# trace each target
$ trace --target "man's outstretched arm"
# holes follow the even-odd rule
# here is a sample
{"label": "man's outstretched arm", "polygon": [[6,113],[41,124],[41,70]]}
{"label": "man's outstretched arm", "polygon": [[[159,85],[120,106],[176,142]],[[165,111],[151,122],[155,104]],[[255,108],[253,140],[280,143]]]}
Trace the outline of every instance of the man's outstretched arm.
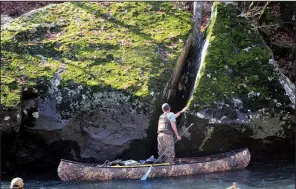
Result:
{"label": "man's outstretched arm", "polygon": [[182,109],[182,110],[175,114],[176,118],[180,116],[181,114],[182,113],[183,113],[189,108],[185,107]]}

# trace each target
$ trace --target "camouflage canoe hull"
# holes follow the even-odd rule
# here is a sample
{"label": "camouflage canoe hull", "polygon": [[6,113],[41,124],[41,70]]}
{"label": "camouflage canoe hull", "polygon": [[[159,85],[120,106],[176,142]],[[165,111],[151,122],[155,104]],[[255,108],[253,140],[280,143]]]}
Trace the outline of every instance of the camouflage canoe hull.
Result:
{"label": "camouflage canoe hull", "polygon": [[[148,178],[159,177],[186,176],[186,175],[201,174],[216,172],[231,171],[229,170],[243,169],[249,164],[251,156],[248,149],[241,149],[234,151],[215,155],[196,158],[177,158],[174,165],[167,165],[153,166]],[[64,160],[61,161],[58,167],[58,174],[60,179],[64,181],[102,181],[114,179],[139,179],[145,174],[149,167],[139,167],[135,166],[125,167],[100,167],[100,165],[94,165],[86,164]]]}

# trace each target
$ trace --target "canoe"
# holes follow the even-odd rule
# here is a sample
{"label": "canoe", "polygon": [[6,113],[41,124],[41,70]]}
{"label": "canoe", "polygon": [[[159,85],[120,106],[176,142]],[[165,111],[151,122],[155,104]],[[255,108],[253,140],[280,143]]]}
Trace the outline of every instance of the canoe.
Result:
{"label": "canoe", "polygon": [[[159,165],[155,164],[152,168],[151,172],[147,178],[162,177],[184,176],[188,175],[199,174],[228,171],[246,168],[250,161],[251,156],[249,150],[245,148],[229,152],[208,156],[192,158],[176,158],[174,164],[161,164]],[[62,159],[58,167],[58,174],[59,178],[63,181],[102,181],[116,179],[139,179],[145,174],[148,169],[150,165],[120,166],[111,166],[101,167],[101,165],[92,164],[88,164],[70,161]]]}

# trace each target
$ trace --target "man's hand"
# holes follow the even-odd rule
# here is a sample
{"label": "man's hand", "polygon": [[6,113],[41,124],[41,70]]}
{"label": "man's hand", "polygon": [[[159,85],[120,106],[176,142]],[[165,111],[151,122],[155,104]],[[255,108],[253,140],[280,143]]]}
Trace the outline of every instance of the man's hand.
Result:
{"label": "man's hand", "polygon": [[180,140],[181,140],[181,136],[177,135],[177,139]]}
{"label": "man's hand", "polygon": [[184,107],[181,111],[183,114],[188,108],[188,107]]}

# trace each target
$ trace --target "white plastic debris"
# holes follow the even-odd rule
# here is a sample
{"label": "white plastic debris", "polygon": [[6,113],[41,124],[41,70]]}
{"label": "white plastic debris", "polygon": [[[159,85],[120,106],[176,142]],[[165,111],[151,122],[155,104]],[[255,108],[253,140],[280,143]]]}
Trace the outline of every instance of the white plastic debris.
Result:
{"label": "white plastic debris", "polygon": [[4,119],[4,121],[6,121],[10,120],[10,116],[6,116]]}
{"label": "white plastic debris", "polygon": [[38,112],[34,112],[33,114],[32,112],[32,116],[35,118],[39,118],[39,113]]}

